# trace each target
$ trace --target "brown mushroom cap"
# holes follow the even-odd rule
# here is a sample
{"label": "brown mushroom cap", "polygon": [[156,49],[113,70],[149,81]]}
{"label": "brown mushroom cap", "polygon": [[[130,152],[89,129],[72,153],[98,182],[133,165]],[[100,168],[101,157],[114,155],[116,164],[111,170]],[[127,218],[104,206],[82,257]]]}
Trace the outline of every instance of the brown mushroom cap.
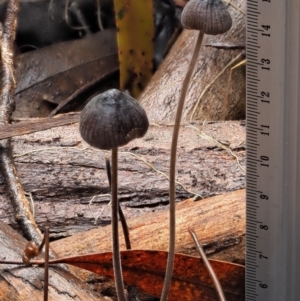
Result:
{"label": "brown mushroom cap", "polygon": [[147,131],[149,124],[146,113],[139,103],[135,99],[124,93],[116,89],[111,89],[92,98],[90,102],[86,105],[81,114],[79,129],[82,138],[89,144],[94,147],[107,150],[125,145],[132,140],[144,136]]}
{"label": "brown mushroom cap", "polygon": [[232,25],[232,20],[227,8],[221,0],[190,0],[185,6],[182,13],[181,18],[181,22],[184,28],[189,29],[199,30],[205,34],[214,35],[220,34],[224,33],[230,29]]}

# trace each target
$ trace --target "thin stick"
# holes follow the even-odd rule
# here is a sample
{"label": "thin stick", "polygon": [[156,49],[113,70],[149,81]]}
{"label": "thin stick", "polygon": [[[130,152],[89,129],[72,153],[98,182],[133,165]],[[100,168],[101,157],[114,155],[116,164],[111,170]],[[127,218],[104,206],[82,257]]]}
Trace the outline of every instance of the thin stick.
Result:
{"label": "thin stick", "polygon": [[[121,223],[123,231],[123,233],[125,241],[126,249],[129,250],[131,249],[131,245],[130,238],[129,230],[125,216],[121,207],[120,203],[118,201],[118,210],[119,216]],[[105,157],[106,165],[106,170],[109,183],[110,191],[111,189],[111,170],[110,161],[108,157]]]}
{"label": "thin stick", "polygon": [[242,172],[246,174],[246,172],[245,168],[241,165],[240,160],[240,159],[237,154],[234,153],[230,148],[223,144],[219,141],[211,136],[208,135],[204,132],[198,128],[192,125],[190,125],[186,127],[188,127],[193,128],[200,132],[200,137],[201,137],[209,141],[213,141],[217,144],[216,145],[225,150],[225,151],[236,159],[238,167],[242,170]]}
{"label": "thin stick", "polygon": [[118,185],[117,183],[118,179],[118,148],[112,148],[112,166],[111,170],[112,174],[111,192],[112,214],[112,236],[113,262],[115,282],[118,299],[120,301],[126,301],[126,297],[125,297],[121,263],[119,243],[118,226],[118,195],[117,197]]}
{"label": "thin stick", "polygon": [[100,0],[96,0],[97,8],[97,18],[98,24],[100,31],[103,31],[104,30],[101,17],[101,7]]}
{"label": "thin stick", "polygon": [[[226,91],[224,100],[223,109],[222,119],[220,119],[225,121],[227,110],[228,112],[228,100],[230,84],[231,83],[232,71],[240,66],[245,64],[246,63],[246,59],[244,59],[236,65],[230,69],[230,72],[228,78]],[[240,54],[244,54],[244,50],[243,52]]]}
{"label": "thin stick", "polygon": [[[72,3],[70,7],[69,9],[69,0],[66,0],[65,5],[64,13],[64,17],[66,22],[70,27],[71,28],[77,30],[89,30],[88,26],[83,24],[83,26],[73,26],[70,21],[69,16],[68,10],[72,11]],[[77,3],[75,2],[73,2],[73,4],[75,3],[75,9],[77,8],[78,10]],[[82,20],[78,19],[76,19],[81,23],[82,25]],[[78,14],[77,17],[78,18]]]}
{"label": "thin stick", "polygon": [[[124,152],[118,152],[121,154],[128,154],[132,156],[133,156],[139,160],[143,162],[147,165],[152,169],[158,173],[164,176],[168,181],[170,180],[169,176],[165,173],[161,171],[156,168],[150,163],[147,161],[141,156],[136,155],[135,153],[123,151]],[[181,182],[177,181],[175,181],[175,183],[182,187],[187,193],[194,195],[195,198],[199,198],[198,197],[202,199],[203,197],[199,194],[191,191],[186,188]]]}
{"label": "thin stick", "polygon": [[203,90],[198,98],[191,114],[190,120],[192,120],[199,105],[201,100],[205,94],[208,90],[223,73],[234,63],[240,59],[243,55],[243,52],[245,51],[243,51],[240,53],[227,64],[215,77]]}
{"label": "thin stick", "polygon": [[14,124],[6,124],[4,125],[0,124],[0,139],[4,139],[13,137],[20,136],[48,129],[65,125],[76,123],[78,122],[80,117],[80,113],[69,113],[63,114],[54,118],[40,118],[28,121],[26,121]]}
{"label": "thin stick", "polygon": [[[19,7],[19,0],[10,0],[8,3],[5,21],[3,27],[0,22],[0,36],[1,58],[1,78],[2,84],[0,102],[0,125],[9,124],[14,108],[14,104],[15,80],[13,72],[13,53],[14,55],[13,45],[15,37],[16,25],[16,20]],[[7,192],[9,195],[15,211],[15,217],[23,232],[27,239],[39,242],[42,236],[35,222],[31,212],[29,204],[27,200],[14,163],[11,148],[11,144],[9,139],[0,141],[0,170],[5,181]]]}
{"label": "thin stick", "polygon": [[29,264],[22,262],[24,261],[14,261],[0,260],[0,264],[4,264],[17,265],[30,266],[34,264],[31,263],[27,263]]}
{"label": "thin stick", "polygon": [[44,238],[45,244],[45,248],[44,263],[45,261],[44,268],[44,301],[48,301],[48,294],[49,276],[49,228],[47,227],[45,227]]}
{"label": "thin stick", "polygon": [[181,119],[184,103],[188,88],[191,77],[193,73],[194,68],[201,46],[204,34],[201,32],[199,32],[193,55],[189,65],[189,67],[182,86],[176,114],[171,147],[170,166],[170,182],[169,186],[170,204],[169,237],[169,251],[164,285],[161,297],[161,301],[166,301],[167,299],[171,284],[175,251],[176,227],[175,202],[175,188],[176,161],[177,145],[180,125]]}
{"label": "thin stick", "polygon": [[196,245],[198,251],[209,273],[212,279],[219,297],[220,301],[226,301],[225,296],[220,283],[211,265],[208,260],[204,251],[193,229],[189,228],[188,230],[192,237]]}

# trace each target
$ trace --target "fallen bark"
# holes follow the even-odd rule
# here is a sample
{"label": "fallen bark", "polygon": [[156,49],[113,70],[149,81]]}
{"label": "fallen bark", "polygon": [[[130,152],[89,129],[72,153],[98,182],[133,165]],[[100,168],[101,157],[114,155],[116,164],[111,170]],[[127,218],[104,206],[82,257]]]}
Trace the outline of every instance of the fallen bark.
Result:
{"label": "fallen bark", "polygon": [[[105,170],[105,157],[108,153],[90,148],[82,140],[78,132],[78,124],[54,128],[47,130],[13,138],[13,152],[19,176],[29,199],[31,195],[35,205],[35,219],[39,227],[50,226],[52,238],[59,238],[68,236],[78,232],[95,228],[110,223],[110,212],[107,206],[109,196],[96,198],[89,207],[89,203],[93,196],[110,193]],[[177,185],[177,201],[183,200],[198,195],[206,197],[240,189],[245,187],[245,174],[243,169],[245,165],[245,128],[240,122],[227,122],[202,125],[182,125],[179,141],[180,146],[178,154],[177,179],[182,185]],[[168,203],[168,189],[169,153],[172,130],[172,126],[152,125],[144,138],[135,140],[126,146],[120,149],[119,162],[119,198],[126,217],[131,218],[140,214],[165,209]],[[0,220],[17,228],[13,210],[3,183],[4,178],[0,177]],[[104,208],[102,219],[98,218],[95,226],[95,220]]]}
{"label": "fallen bark", "polygon": [[[240,190],[194,202],[196,201],[190,199],[179,203],[176,208],[177,223],[176,228],[177,237],[176,242],[176,253],[183,253],[198,256],[194,242],[188,231],[188,228],[193,228],[206,252],[209,254],[215,253],[215,258],[230,261],[242,261],[244,258],[244,247],[243,238],[245,234],[245,190]],[[128,220],[132,247],[134,249],[167,250],[168,246],[168,211],[162,211],[142,215]],[[60,257],[64,257],[94,253],[106,252],[111,251],[111,227],[107,226],[100,229],[95,229],[85,232],[79,233],[70,237],[51,243],[51,246]],[[72,271],[80,278],[86,281],[91,273],[72,267]],[[230,254],[230,251],[224,254],[220,251],[238,244],[238,253],[236,250]],[[125,249],[123,237],[121,237],[120,242],[121,249]]]}
{"label": "fallen bark", "polygon": [[[78,124],[67,125],[13,138],[13,152],[20,179],[26,191],[31,194],[35,204],[35,219],[40,228],[46,225],[50,226],[52,239],[77,234],[73,236],[51,243],[51,248],[58,253],[59,257],[94,252],[111,251],[110,226],[102,227],[110,223],[110,213],[107,207],[109,196],[95,199],[89,208],[88,202],[97,194],[107,194],[109,190],[105,169],[105,157],[108,153],[90,148],[82,140],[78,132]],[[177,205],[177,251],[195,255],[197,251],[186,228],[193,227],[207,252],[227,261],[242,261],[244,257],[244,246],[243,242],[245,230],[244,204],[244,191],[233,192],[210,199],[201,200],[197,194],[206,197],[243,188],[245,180],[245,130],[242,122],[219,122],[206,124],[186,124],[181,127],[180,146],[178,154],[177,179],[182,185],[177,185],[177,201],[193,197],[199,201],[188,200]],[[119,164],[119,197],[129,224],[133,248],[167,250],[168,216],[167,208],[168,202],[168,182],[166,178],[169,168],[169,151],[173,126],[152,124],[145,138],[136,140],[120,149]],[[0,219],[16,228],[13,211],[4,187],[2,178],[0,176]],[[71,269],[85,281],[99,284],[97,279],[101,279],[100,290],[106,290],[111,286],[111,282],[104,282],[103,278],[81,271]],[[94,225],[95,218],[104,207],[104,213]],[[9,291],[6,278],[0,285]]]}

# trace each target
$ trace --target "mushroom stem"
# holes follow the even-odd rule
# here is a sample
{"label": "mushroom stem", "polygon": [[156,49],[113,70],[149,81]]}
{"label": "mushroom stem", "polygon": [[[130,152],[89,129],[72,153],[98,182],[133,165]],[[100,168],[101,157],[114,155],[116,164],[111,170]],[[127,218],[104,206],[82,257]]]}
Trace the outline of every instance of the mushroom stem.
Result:
{"label": "mushroom stem", "polygon": [[[125,241],[126,249],[129,250],[131,249],[131,245],[130,238],[129,230],[126,219],[121,206],[119,202],[118,203],[118,210],[119,216],[121,223],[123,231],[123,233]],[[110,189],[111,191],[111,168],[110,161],[108,157],[105,158],[106,163],[106,167],[107,175]]]}
{"label": "mushroom stem", "polygon": [[173,131],[173,135],[172,139],[170,161],[170,173],[169,190],[170,206],[169,210],[170,214],[169,221],[169,251],[164,284],[161,296],[161,301],[167,301],[171,284],[175,252],[176,226],[175,203],[175,189],[176,159],[177,145],[180,125],[183,108],[185,99],[190,81],[202,42],[204,34],[200,30],[199,32],[195,47],[186,75],[183,82],[177,109]]}
{"label": "mushroom stem", "polygon": [[113,263],[114,271],[115,283],[118,299],[120,301],[126,301],[126,297],[125,297],[123,280],[122,275],[122,271],[120,253],[119,243],[118,222],[118,198],[117,194],[118,188],[117,180],[118,172],[118,147],[112,149],[112,159],[111,157],[112,165],[111,173],[112,175],[111,192],[112,214],[112,235]]}

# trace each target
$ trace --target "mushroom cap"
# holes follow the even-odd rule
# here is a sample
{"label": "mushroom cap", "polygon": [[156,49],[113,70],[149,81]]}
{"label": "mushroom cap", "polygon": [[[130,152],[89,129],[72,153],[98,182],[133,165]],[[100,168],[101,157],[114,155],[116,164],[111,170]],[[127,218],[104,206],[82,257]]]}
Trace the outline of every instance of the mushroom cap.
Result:
{"label": "mushroom cap", "polygon": [[111,89],[92,98],[82,111],[80,121],[79,130],[82,137],[88,144],[99,149],[103,149],[107,150],[125,145],[132,140],[144,136],[148,129],[149,123],[146,113],[139,103],[132,97],[116,89]]}
{"label": "mushroom cap", "polygon": [[199,30],[206,34],[215,35],[224,33],[230,29],[232,25],[232,20],[227,8],[221,0],[190,0],[185,6],[182,13],[181,18],[181,22],[184,28],[189,29]]}

